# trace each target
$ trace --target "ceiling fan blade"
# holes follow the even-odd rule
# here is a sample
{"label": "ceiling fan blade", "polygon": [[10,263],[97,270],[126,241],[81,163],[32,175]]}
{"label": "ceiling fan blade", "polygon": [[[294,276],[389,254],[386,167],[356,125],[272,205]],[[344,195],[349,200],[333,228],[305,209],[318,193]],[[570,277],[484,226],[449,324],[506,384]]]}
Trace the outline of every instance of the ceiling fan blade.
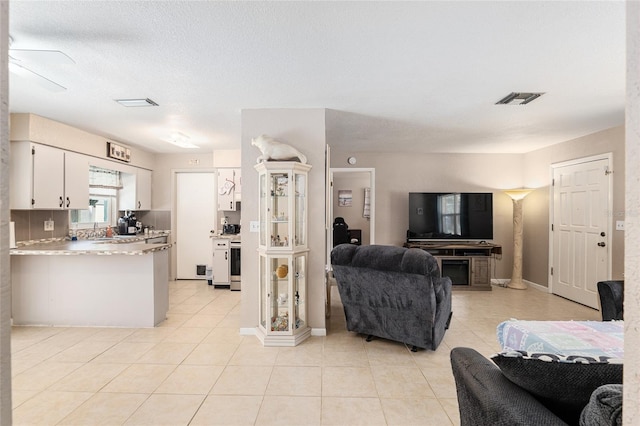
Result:
{"label": "ceiling fan blade", "polygon": [[56,50],[41,50],[19,49],[10,49],[10,53],[15,59],[28,62],[33,62],[45,65],[75,64],[74,60],[63,52]]}
{"label": "ceiling fan blade", "polygon": [[9,66],[9,70],[14,74],[28,79],[33,81],[42,87],[50,91],[55,92],[63,92],[67,90],[66,88],[43,76],[23,66],[16,63],[17,62],[10,61]]}

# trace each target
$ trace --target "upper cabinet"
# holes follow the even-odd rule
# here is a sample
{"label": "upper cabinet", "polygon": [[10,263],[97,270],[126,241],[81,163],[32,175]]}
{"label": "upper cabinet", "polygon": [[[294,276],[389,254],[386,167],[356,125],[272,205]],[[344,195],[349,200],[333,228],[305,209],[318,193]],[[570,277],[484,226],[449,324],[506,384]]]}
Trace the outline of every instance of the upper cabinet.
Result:
{"label": "upper cabinet", "polygon": [[132,210],[136,211],[143,210],[151,210],[151,171],[144,169],[134,169],[130,172],[121,172],[122,188],[119,192],[119,210]]}
{"label": "upper cabinet", "polygon": [[218,188],[217,192],[218,206],[219,211],[237,211],[237,202],[241,201],[241,169],[237,168],[223,168],[218,169],[217,178],[217,182]]}
{"label": "upper cabinet", "polygon": [[26,141],[11,142],[10,183],[10,209],[86,209],[89,204],[89,160],[87,156],[55,148]]}

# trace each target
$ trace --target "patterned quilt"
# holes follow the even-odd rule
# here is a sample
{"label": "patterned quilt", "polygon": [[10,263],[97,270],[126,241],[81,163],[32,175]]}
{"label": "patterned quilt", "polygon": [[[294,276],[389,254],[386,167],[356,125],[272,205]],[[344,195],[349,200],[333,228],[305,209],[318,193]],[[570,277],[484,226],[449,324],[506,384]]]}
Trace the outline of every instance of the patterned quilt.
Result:
{"label": "patterned quilt", "polygon": [[565,355],[580,355],[603,356],[622,359],[624,354],[624,321],[527,321],[509,320],[499,324],[497,328],[498,340],[504,351],[515,350],[523,350],[529,352],[536,352],[553,353]]}

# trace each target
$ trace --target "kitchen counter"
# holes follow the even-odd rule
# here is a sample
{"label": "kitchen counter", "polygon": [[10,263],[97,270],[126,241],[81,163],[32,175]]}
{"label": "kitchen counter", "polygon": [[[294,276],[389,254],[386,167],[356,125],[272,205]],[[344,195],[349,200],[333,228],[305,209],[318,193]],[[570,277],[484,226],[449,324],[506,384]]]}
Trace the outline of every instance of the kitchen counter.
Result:
{"label": "kitchen counter", "polygon": [[89,326],[134,327],[154,327],[164,320],[168,311],[169,251],[171,244],[144,244],[143,240],[136,242],[114,242],[110,240],[58,240],[29,242],[11,250],[12,306],[13,325]]}
{"label": "kitchen counter", "polygon": [[67,240],[36,243],[9,250],[11,255],[142,255],[158,251],[166,250],[172,246],[170,243],[146,244],[144,240],[137,242],[124,241],[98,240],[79,240],[73,241]]}
{"label": "kitchen counter", "polygon": [[211,233],[210,238],[217,239],[227,239],[231,241],[229,242],[241,242],[241,234],[237,233],[239,234],[212,234]]}

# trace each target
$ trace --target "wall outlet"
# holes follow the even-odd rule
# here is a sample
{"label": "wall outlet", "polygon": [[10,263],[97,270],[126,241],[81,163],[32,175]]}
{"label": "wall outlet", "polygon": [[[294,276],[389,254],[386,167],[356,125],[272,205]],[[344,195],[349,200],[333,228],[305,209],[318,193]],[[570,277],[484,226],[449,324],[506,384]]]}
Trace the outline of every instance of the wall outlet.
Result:
{"label": "wall outlet", "polygon": [[254,232],[255,233],[259,232],[260,228],[260,226],[259,221],[250,221],[250,232]]}
{"label": "wall outlet", "polygon": [[623,230],[625,229],[624,225],[624,221],[622,221],[618,220],[617,222],[616,220],[616,230]]}
{"label": "wall outlet", "polygon": [[44,221],[44,231],[54,231],[54,221],[52,220],[46,220],[48,221]]}

